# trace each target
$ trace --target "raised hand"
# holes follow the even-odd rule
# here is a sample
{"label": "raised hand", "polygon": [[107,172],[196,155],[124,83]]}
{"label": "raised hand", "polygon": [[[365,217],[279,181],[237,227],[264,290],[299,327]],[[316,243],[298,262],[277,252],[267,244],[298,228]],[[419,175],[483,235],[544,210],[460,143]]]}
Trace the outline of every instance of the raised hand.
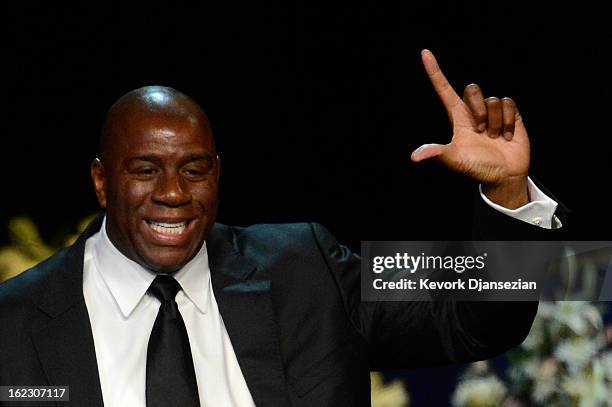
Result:
{"label": "raised hand", "polygon": [[423,64],[436,92],[447,110],[452,125],[453,133],[450,144],[424,144],[412,153],[411,159],[416,162],[432,158],[436,158],[452,170],[465,174],[476,181],[482,183],[484,193],[494,202],[508,208],[517,208],[529,202],[527,180],[530,158],[530,149],[528,135],[520,115],[513,100],[509,98],[498,99],[493,97],[485,99],[479,86],[473,83],[465,88],[463,100],[459,97],[442,72],[433,54],[428,50],[422,50]]}

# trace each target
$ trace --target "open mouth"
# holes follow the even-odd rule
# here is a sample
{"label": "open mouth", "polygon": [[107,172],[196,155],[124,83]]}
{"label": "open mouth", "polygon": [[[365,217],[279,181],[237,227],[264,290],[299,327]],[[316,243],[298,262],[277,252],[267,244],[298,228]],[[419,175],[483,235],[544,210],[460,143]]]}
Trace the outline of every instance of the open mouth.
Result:
{"label": "open mouth", "polygon": [[194,237],[193,234],[198,222],[198,218],[188,219],[158,219],[157,220],[145,219],[143,223],[146,230],[144,232],[146,236],[150,239],[152,243],[167,246],[178,246],[186,244]]}
{"label": "open mouth", "polygon": [[189,222],[187,221],[176,222],[174,223],[163,222],[147,221],[147,223],[152,230],[156,232],[161,234],[172,235],[179,235],[183,233],[186,229]]}

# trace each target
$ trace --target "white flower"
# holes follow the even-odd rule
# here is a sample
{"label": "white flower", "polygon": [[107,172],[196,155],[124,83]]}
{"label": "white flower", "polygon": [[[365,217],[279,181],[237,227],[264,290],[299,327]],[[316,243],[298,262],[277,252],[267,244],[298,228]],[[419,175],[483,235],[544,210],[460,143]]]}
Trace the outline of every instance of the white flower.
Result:
{"label": "white flower", "polygon": [[612,382],[612,352],[609,351],[604,353],[601,358],[602,367],[604,372],[604,376],[605,376],[607,380]]}
{"label": "white flower", "polygon": [[580,407],[596,407],[610,405],[612,393],[610,393],[609,384],[605,381],[603,367],[600,359],[594,359],[592,368],[590,372],[571,377],[566,377],[562,384],[563,389],[576,401]]}
{"label": "white flower", "polygon": [[557,379],[556,374],[559,370],[559,364],[554,358],[549,358],[543,361],[539,358],[535,357],[527,361],[524,365],[524,371],[527,376],[533,380],[533,391],[532,396],[535,401],[542,404],[550,398],[554,393],[558,391]]}
{"label": "white flower", "polygon": [[582,301],[562,301],[557,303],[556,309],[552,317],[561,324],[568,327],[577,335],[586,335],[602,328],[603,322],[599,311],[595,306],[590,303]]}
{"label": "white flower", "polygon": [[466,380],[459,383],[452,397],[452,402],[453,406],[460,407],[470,406],[471,407],[482,407],[497,406],[501,405],[507,390],[504,384],[496,376],[486,376],[488,377],[477,378]]}
{"label": "white flower", "polygon": [[555,350],[554,355],[560,360],[566,363],[568,371],[571,373],[579,371],[583,369],[592,361],[598,350],[599,346],[594,341],[583,338],[577,338],[562,341]]}
{"label": "white flower", "polygon": [[532,396],[535,401],[541,404],[543,404],[558,390],[555,378],[549,378],[547,379],[534,381],[534,384],[532,392]]}
{"label": "white flower", "polygon": [[542,301],[538,303],[538,307],[537,316],[541,318],[551,318],[554,314],[557,306],[556,304],[558,303]]}
{"label": "white flower", "polygon": [[540,367],[542,363],[542,359],[536,356],[535,356],[523,362],[523,369],[525,374],[529,377],[533,379],[537,378],[539,374]]}

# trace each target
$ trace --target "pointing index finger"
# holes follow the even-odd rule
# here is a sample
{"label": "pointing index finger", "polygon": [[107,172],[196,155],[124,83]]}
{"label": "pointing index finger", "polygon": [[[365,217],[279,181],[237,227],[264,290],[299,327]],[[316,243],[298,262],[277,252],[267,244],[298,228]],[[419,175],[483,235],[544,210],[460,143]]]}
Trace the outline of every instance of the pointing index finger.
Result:
{"label": "pointing index finger", "polygon": [[421,53],[423,64],[436,92],[440,98],[445,107],[449,113],[461,100],[458,95],[452,87],[443,73],[440,68],[435,57],[431,51],[424,49]]}

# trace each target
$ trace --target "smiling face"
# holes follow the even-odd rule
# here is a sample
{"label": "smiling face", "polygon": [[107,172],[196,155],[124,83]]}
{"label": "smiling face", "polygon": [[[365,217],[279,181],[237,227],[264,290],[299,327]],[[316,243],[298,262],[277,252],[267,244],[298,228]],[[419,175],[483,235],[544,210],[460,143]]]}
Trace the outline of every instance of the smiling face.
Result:
{"label": "smiling face", "polygon": [[[113,107],[107,118],[103,135],[102,159],[93,161],[91,172],[100,205],[107,210],[106,230],[111,241],[124,255],[152,271],[170,273],[179,269],[192,259],[199,250],[216,217],[218,198],[219,163],[211,130],[205,115],[195,103],[183,95],[167,88],[162,88],[161,99],[157,101],[139,97],[123,106]],[[153,91],[161,91],[156,87]]]}

